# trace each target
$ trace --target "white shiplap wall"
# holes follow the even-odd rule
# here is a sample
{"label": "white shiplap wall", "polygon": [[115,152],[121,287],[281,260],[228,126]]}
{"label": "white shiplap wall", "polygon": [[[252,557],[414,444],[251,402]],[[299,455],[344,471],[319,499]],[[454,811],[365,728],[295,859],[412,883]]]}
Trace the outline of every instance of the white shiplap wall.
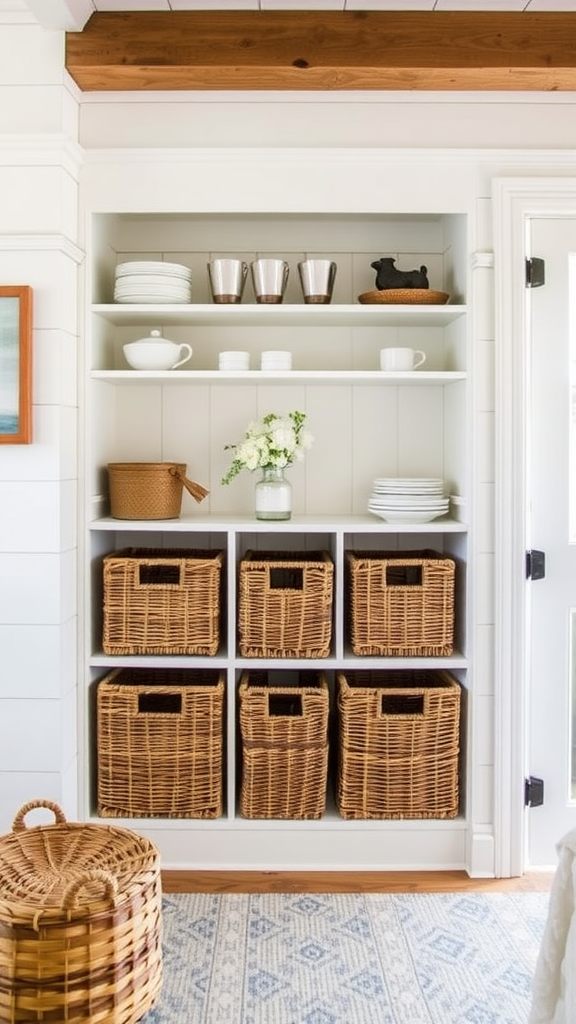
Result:
{"label": "white shiplap wall", "polygon": [[61,33],[49,33],[10,14],[5,24],[0,11],[0,283],[30,285],[33,290],[33,444],[24,446],[2,445],[0,451],[0,831],[7,831],[19,805],[40,795],[60,802],[71,817],[77,809],[77,588],[76,584],[77,400],[76,376],[78,267],[82,257],[76,245],[80,151],[75,142],[76,101],[63,83]]}
{"label": "white shiplap wall", "polygon": [[[104,196],[112,164],[123,169],[126,200],[137,204],[143,146],[147,165],[167,165],[185,175],[191,152],[200,164],[217,165],[219,148],[229,174],[233,172],[230,150],[285,147],[350,150],[350,183],[357,189],[353,149],[374,150],[375,166],[386,156],[387,178],[382,184],[400,208],[425,211],[443,192],[460,192],[478,262],[474,271],[474,471],[476,479],[473,626],[474,683],[473,732],[469,769],[473,773],[472,806],[468,810],[476,843],[471,863],[478,874],[493,871],[493,752],[494,396],[493,363],[494,343],[491,180],[498,175],[572,174],[576,141],[575,100],[571,95],[491,96],[388,94],[310,96],[213,94],[79,96],[63,70],[63,36],[0,9],[0,282],[32,285],[34,292],[34,443],[28,447],[0,446],[0,831],[7,831],[17,806],[36,795],[59,800],[72,818],[83,808],[77,794],[77,750],[83,748],[82,726],[76,720],[77,667],[76,487],[77,475],[77,356],[81,339],[78,279],[83,257],[78,245],[78,179],[84,156],[76,144],[78,104],[80,144],[89,152],[90,180],[102,175],[98,191]],[[255,160],[250,189],[277,192]],[[229,200],[225,174],[221,175],[223,207]],[[298,184],[306,204],[306,176]]]}

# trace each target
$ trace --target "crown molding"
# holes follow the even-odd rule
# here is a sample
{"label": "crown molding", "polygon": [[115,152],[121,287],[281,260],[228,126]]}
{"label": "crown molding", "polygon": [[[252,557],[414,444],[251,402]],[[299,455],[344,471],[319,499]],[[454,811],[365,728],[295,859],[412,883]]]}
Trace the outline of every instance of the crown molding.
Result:
{"label": "crown molding", "polygon": [[59,166],[77,180],[85,158],[85,152],[83,148],[64,134],[0,134],[0,166]]}
{"label": "crown molding", "polygon": [[197,165],[209,163],[226,164],[254,164],[261,168],[280,164],[284,167],[309,164],[312,159],[316,165],[332,166],[358,163],[390,166],[425,162],[428,166],[432,164],[471,164],[489,166],[498,161],[500,169],[503,161],[514,167],[514,175],[524,163],[532,167],[559,168],[564,174],[568,169],[573,176],[576,165],[576,148],[558,150],[508,149],[501,148],[489,149],[440,148],[434,149],[423,147],[389,149],[357,147],[305,147],[195,148],[111,147],[83,150],[83,162],[85,166],[104,164],[182,164]]}
{"label": "crown molding", "polygon": [[0,234],[0,251],[5,252],[60,252],[79,265],[85,259],[85,253],[79,246],[66,236],[62,234]]}

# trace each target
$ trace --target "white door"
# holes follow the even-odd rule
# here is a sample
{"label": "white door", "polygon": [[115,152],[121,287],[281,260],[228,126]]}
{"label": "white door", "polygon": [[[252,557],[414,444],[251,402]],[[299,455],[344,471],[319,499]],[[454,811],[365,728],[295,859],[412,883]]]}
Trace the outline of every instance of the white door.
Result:
{"label": "white door", "polygon": [[528,769],[531,775],[544,779],[544,802],[542,807],[531,807],[527,813],[527,867],[556,864],[555,844],[566,831],[576,827],[576,431],[575,424],[576,376],[576,219],[559,217],[529,219],[529,252],[545,260],[545,284],[527,291],[529,332],[528,345],[527,531],[528,546],[546,552],[545,579],[527,582],[528,597],[527,661],[529,668],[528,723]]}

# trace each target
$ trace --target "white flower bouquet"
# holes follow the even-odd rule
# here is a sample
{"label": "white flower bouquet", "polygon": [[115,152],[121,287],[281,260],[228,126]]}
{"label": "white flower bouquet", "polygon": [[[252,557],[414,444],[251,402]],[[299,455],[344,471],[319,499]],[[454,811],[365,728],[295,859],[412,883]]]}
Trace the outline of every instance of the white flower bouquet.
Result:
{"label": "white flower bouquet", "polygon": [[311,447],[313,437],[305,427],[306,414],[298,411],[294,411],[283,417],[270,412],[259,421],[250,423],[243,439],[239,444],[226,445],[224,450],[232,450],[235,456],[228,471],[222,479],[221,484],[227,484],[245,468],[251,471],[275,467],[281,469],[303,459],[305,451]]}

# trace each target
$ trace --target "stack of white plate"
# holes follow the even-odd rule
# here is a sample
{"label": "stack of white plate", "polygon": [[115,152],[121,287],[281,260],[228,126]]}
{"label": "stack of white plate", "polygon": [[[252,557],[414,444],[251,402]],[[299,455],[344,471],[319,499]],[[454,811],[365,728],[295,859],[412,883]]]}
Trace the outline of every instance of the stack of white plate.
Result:
{"label": "stack of white plate", "polygon": [[115,276],[114,301],[122,303],[191,303],[191,270],[184,265],[164,262],[141,261],[117,264]]}
{"label": "stack of white plate", "polygon": [[410,523],[426,523],[446,514],[449,508],[449,497],[444,495],[444,483],[442,479],[434,478],[375,478],[373,485],[373,489],[368,502],[368,511],[389,522]]}

